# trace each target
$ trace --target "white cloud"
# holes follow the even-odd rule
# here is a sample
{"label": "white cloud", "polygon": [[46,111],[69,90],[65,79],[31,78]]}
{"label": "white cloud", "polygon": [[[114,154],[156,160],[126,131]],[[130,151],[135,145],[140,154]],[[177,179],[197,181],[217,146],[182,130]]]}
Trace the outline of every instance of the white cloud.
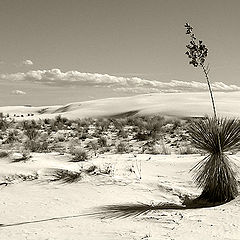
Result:
{"label": "white cloud", "polygon": [[21,63],[24,65],[33,65],[33,62],[30,60],[25,60]]}
{"label": "white cloud", "polygon": [[17,95],[25,95],[26,93],[26,92],[19,90],[14,90],[13,89],[12,94]]}
{"label": "white cloud", "polygon": [[[200,91],[206,91],[208,88],[207,84],[199,82],[193,81],[189,82],[176,80],[172,80],[169,82],[163,82],[143,79],[138,77],[122,77],[112,76],[107,74],[89,73],[85,73],[74,71],[63,72],[59,69],[53,69],[49,70],[41,70],[29,71],[25,73],[5,74],[0,74],[0,79],[4,80],[15,81],[27,81],[36,82],[55,85],[64,85],[68,84],[75,85],[112,88],[115,91],[120,91],[138,93],[161,92],[171,92]],[[235,85],[228,85],[222,82],[215,82],[211,84],[214,91],[240,91],[240,87]]]}

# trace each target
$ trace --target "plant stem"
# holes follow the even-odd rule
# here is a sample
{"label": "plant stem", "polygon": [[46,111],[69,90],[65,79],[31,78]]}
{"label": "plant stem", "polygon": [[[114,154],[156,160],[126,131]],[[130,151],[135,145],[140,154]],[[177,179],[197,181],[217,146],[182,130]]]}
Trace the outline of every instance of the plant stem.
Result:
{"label": "plant stem", "polygon": [[206,69],[204,65],[204,64],[201,63],[200,65],[202,68],[205,75],[205,79],[206,78],[209,90],[212,103],[214,115],[214,118],[217,119],[217,116],[215,103],[212,89],[210,83],[207,70]]}
{"label": "plant stem", "polygon": [[217,135],[219,148],[220,154],[222,154],[222,150],[220,140],[219,127],[218,129],[219,125],[219,122],[217,120],[217,116],[215,103],[213,93],[209,79],[207,70],[206,69],[204,65],[205,64],[200,64],[204,72],[206,80],[207,80],[207,82],[210,94],[213,108],[214,116],[215,121],[216,119],[217,125],[217,131],[218,131]]}

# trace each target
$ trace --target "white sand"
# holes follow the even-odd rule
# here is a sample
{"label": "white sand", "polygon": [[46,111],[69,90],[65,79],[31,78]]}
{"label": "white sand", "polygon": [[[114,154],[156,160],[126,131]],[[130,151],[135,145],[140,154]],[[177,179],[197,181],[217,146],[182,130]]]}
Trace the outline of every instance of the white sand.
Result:
{"label": "white sand", "polygon": [[[81,216],[81,214],[92,212],[97,207],[108,204],[165,202],[180,203],[178,195],[184,195],[197,196],[200,192],[193,183],[189,169],[202,157],[198,155],[136,155],[131,154],[117,155],[101,155],[85,163],[70,163],[68,155],[60,155],[56,153],[42,154],[34,154],[32,159],[25,163],[9,163],[9,159],[1,159],[0,166],[0,176],[16,173],[30,174],[37,170],[42,179],[46,179],[46,169],[55,167],[74,170],[93,163],[102,169],[110,164],[115,171],[109,175],[85,176],[81,182],[71,184],[43,183],[36,180],[31,182],[19,182],[5,187],[1,185],[0,212],[0,224],[13,225],[0,227],[0,239],[8,240],[12,239],[25,240],[40,240],[44,239],[53,240],[100,239],[104,240],[127,239],[147,239],[151,240],[166,239],[200,239],[233,240],[240,239],[240,197],[225,205],[212,208],[181,210],[159,210],[138,218],[115,219],[105,219],[89,216]],[[239,166],[240,155],[234,155],[234,160]],[[138,168],[141,163],[142,169],[140,181]],[[136,173],[130,172],[131,167]],[[20,225],[16,224],[30,222]]]}
{"label": "white sand", "polygon": [[[206,114],[212,114],[212,106],[210,100],[209,92],[202,92],[200,93],[159,93],[140,95],[131,97],[113,98],[104,99],[81,102],[71,103],[64,106],[54,106],[32,107],[14,106],[0,107],[0,111],[13,117],[14,114],[20,117],[16,117],[17,120],[26,119],[51,118],[60,115],[74,119],[79,118],[109,116],[130,111],[139,111],[139,114],[148,114],[159,113],[166,116],[178,116],[182,117],[195,116],[202,116]],[[216,104],[219,115],[226,116],[240,116],[240,92],[216,92],[215,95]],[[38,110],[46,109],[45,113],[39,115]],[[32,113],[35,115],[29,117],[26,115]]]}

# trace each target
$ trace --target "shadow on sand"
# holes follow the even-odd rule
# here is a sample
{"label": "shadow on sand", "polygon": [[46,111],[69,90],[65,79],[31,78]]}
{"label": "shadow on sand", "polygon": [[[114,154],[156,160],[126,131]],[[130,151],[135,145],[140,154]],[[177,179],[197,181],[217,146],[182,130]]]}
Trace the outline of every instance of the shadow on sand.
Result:
{"label": "shadow on sand", "polygon": [[17,226],[29,224],[39,223],[52,221],[59,220],[69,219],[83,217],[88,217],[86,216],[104,219],[118,219],[123,218],[136,217],[150,213],[153,211],[164,210],[181,210],[192,209],[207,208],[217,206],[222,204],[218,203],[209,203],[202,201],[198,199],[193,200],[187,200],[187,203],[183,203],[183,205],[181,205],[170,203],[162,203],[155,205],[141,203],[133,204],[106,205],[101,207],[95,208],[92,212],[75,215],[66,216],[49,218],[37,220],[21,222],[6,224],[0,224],[0,228]]}

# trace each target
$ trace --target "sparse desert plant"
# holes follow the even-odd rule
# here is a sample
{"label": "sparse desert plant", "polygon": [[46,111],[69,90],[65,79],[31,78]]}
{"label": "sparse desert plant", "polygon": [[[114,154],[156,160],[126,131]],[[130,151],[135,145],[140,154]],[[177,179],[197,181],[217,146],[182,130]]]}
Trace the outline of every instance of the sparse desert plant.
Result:
{"label": "sparse desert plant", "polygon": [[74,171],[63,169],[50,169],[50,177],[49,181],[52,182],[59,182],[57,181],[64,183],[75,183],[81,180],[82,178],[82,171]]}
{"label": "sparse desert plant", "polygon": [[107,145],[107,138],[103,136],[100,136],[98,139],[98,143],[100,147],[106,147]]}
{"label": "sparse desert plant", "polygon": [[190,43],[186,46],[188,50],[186,53],[191,60],[190,60],[189,64],[195,67],[201,67],[205,75],[209,90],[212,104],[214,117],[207,117],[194,122],[190,126],[189,131],[193,145],[198,149],[206,151],[207,156],[191,170],[195,170],[194,179],[198,186],[204,189],[198,199],[213,203],[218,203],[227,202],[233,199],[237,196],[238,192],[237,186],[236,173],[233,168],[227,155],[227,152],[239,149],[240,143],[240,125],[237,119],[218,118],[212,90],[208,75],[209,71],[209,66],[206,67],[205,62],[208,52],[208,48],[204,45],[202,40],[197,40],[193,32],[193,28],[186,22],[185,27],[187,31],[186,34],[190,36]]}
{"label": "sparse desert plant", "polygon": [[24,142],[24,146],[26,150],[28,150],[32,152],[48,152],[49,150],[49,145],[47,141],[40,141],[39,139],[37,140],[32,140],[28,139],[28,140]]}
{"label": "sparse desert plant", "polygon": [[150,132],[144,131],[140,131],[138,132],[137,132],[136,136],[135,134],[136,139],[140,141],[144,141],[149,140],[150,136]]}
{"label": "sparse desert plant", "polygon": [[127,153],[128,152],[128,148],[126,143],[122,142],[121,141],[118,145],[117,143],[116,149],[117,153]]}
{"label": "sparse desert plant", "polygon": [[111,122],[110,121],[109,119],[98,119],[96,122],[96,127],[101,131],[107,131]]}
{"label": "sparse desert plant", "polygon": [[197,153],[197,150],[190,146],[183,146],[179,148],[179,154],[183,155],[188,154],[193,154]]}
{"label": "sparse desert plant", "polygon": [[7,119],[2,116],[0,116],[0,130],[6,131],[5,130],[9,127],[8,121],[6,120]]}
{"label": "sparse desert plant", "polygon": [[123,129],[125,128],[121,128],[118,133],[119,136],[123,138],[127,138],[128,136],[127,132]]}
{"label": "sparse desert plant", "polygon": [[6,151],[0,151],[0,158],[4,158],[9,156],[9,153]]}
{"label": "sparse desert plant", "polygon": [[28,128],[24,131],[25,135],[30,139],[28,140],[32,140],[36,139],[39,133],[36,129],[31,127],[32,128]]}
{"label": "sparse desert plant", "polygon": [[93,140],[94,141],[89,141],[87,145],[94,153],[96,156],[97,152],[98,148],[99,150],[99,146],[97,141]]}
{"label": "sparse desert plant", "polygon": [[86,151],[84,149],[80,148],[76,148],[72,150],[71,153],[73,156],[72,160],[70,161],[75,162],[86,161],[88,159],[88,155]]}
{"label": "sparse desert plant", "polygon": [[150,153],[153,154],[169,155],[171,154],[171,151],[170,150],[163,141],[162,141],[160,145],[153,145],[153,146]]}
{"label": "sparse desert plant", "polygon": [[26,181],[30,181],[37,180],[39,177],[40,176],[36,173],[31,174],[27,175],[23,174],[15,174],[7,176],[6,176],[3,178],[4,180],[7,184],[17,182]]}
{"label": "sparse desert plant", "polygon": [[7,138],[5,141],[5,143],[7,143],[11,144],[16,141],[18,140],[17,134],[18,136],[18,132],[15,128],[14,130],[10,130],[8,133]]}

